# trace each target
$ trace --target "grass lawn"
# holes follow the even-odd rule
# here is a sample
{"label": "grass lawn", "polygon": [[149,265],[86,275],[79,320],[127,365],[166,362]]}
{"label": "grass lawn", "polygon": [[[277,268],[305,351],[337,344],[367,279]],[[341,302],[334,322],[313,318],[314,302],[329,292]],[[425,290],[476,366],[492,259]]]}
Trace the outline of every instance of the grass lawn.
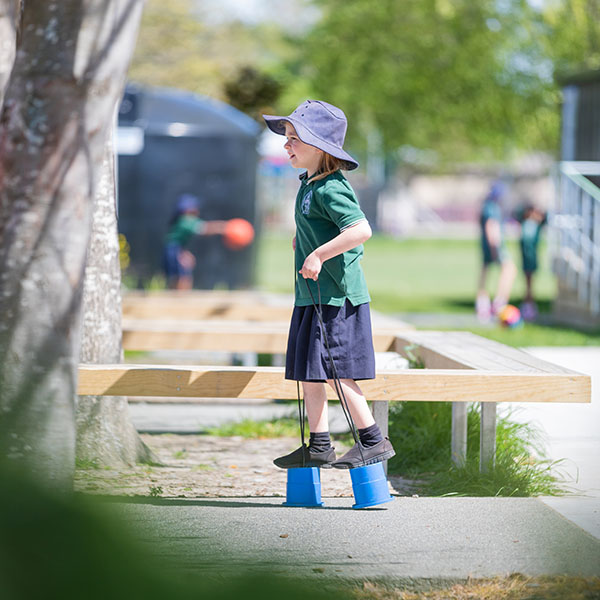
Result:
{"label": "grass lawn", "polygon": [[[366,244],[363,265],[374,309],[387,314],[419,313],[472,314],[480,265],[479,240],[429,239],[396,239],[376,234]],[[600,344],[600,332],[582,332],[567,328],[527,324],[521,328],[512,330],[499,327],[468,327],[471,332],[514,346],[532,346],[595,345]],[[291,236],[264,232],[260,240],[258,255],[257,283],[260,288],[270,291],[293,293],[293,254],[291,246]],[[540,250],[540,267],[534,285],[541,312],[549,312],[555,293],[555,279],[549,268],[546,245],[542,242]],[[511,302],[518,305],[524,293],[524,279],[520,272],[513,288]],[[512,241],[508,246],[516,264],[521,265],[517,243]],[[497,279],[497,268],[490,273],[489,289],[494,290]]]}

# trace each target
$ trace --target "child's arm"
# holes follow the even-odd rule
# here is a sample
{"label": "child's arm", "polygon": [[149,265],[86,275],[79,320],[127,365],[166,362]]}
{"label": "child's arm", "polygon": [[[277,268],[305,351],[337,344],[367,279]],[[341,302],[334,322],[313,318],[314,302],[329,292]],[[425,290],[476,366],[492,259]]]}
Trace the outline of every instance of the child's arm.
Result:
{"label": "child's arm", "polygon": [[212,221],[203,221],[198,228],[197,233],[201,235],[216,235],[224,233],[227,221],[223,220],[214,220]]}
{"label": "child's arm", "polygon": [[319,247],[309,255],[307,257],[299,273],[306,279],[310,278],[316,281],[320,272],[324,262],[347,251],[352,249],[368,240],[372,236],[372,231],[368,222],[363,220],[346,229],[333,239]]}

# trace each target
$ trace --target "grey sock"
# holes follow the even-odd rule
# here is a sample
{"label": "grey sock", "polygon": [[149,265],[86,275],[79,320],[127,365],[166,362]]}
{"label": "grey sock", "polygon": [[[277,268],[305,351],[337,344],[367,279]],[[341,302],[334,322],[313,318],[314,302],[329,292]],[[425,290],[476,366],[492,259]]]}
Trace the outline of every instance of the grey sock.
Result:
{"label": "grey sock", "polygon": [[327,450],[331,448],[330,432],[324,432],[310,433],[310,438],[309,447],[314,450],[318,452],[322,452]]}

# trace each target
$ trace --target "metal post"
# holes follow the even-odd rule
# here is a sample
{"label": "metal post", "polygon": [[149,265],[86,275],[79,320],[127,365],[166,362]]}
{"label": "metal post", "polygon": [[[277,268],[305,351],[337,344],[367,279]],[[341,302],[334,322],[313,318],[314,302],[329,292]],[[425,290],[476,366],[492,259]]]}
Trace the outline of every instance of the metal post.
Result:
{"label": "metal post", "polygon": [[467,442],[467,413],[468,407],[466,402],[452,402],[452,420],[451,443],[451,457],[454,464],[458,467],[462,467],[466,464]]}
{"label": "metal post", "polygon": [[493,467],[495,462],[496,442],[496,403],[492,402],[481,402],[481,409],[480,447],[480,472],[483,473],[487,472],[490,465]]}

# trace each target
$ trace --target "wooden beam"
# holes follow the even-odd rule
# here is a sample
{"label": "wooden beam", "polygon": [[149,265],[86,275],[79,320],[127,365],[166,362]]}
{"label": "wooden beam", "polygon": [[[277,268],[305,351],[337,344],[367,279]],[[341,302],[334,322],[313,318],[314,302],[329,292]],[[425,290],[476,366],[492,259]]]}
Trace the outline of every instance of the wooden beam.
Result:
{"label": "wooden beam", "polygon": [[180,298],[163,296],[138,298],[125,296],[122,308],[124,318],[143,319],[162,319],[166,318],[181,320],[203,320],[208,319],[250,321],[280,321],[289,322],[293,307],[291,301],[283,305],[257,302],[256,299],[250,302],[237,299],[219,297],[214,299],[187,297]]}
{"label": "wooden beam", "polygon": [[[255,322],[218,320],[203,321],[191,320],[164,320],[124,319],[122,345],[125,350],[149,351],[158,350],[206,350],[236,352],[286,353],[289,323],[272,321]],[[393,350],[397,332],[392,328],[373,329],[373,340],[376,352],[383,352]]]}
{"label": "wooden beam", "polygon": [[[361,381],[361,387],[369,401],[452,401],[471,402],[476,401],[497,402],[568,402],[585,403],[591,401],[591,377],[582,375],[534,373],[522,374],[468,370],[422,370],[381,371],[375,380]],[[148,365],[116,364],[112,365],[80,365],[79,374],[78,395],[152,396],[185,397],[291,399],[296,397],[296,383],[284,379],[284,370],[279,367],[213,367],[207,366],[187,367]],[[328,398],[335,399],[334,392],[328,388]]]}
{"label": "wooden beam", "polygon": [[542,360],[523,351],[477,335],[470,332],[460,331],[404,331],[398,333],[395,350],[403,356],[407,356],[407,347],[414,346],[412,352],[423,360],[426,368],[444,369],[449,368],[474,369],[489,371],[528,373],[552,373],[577,374],[576,372],[547,361]]}

